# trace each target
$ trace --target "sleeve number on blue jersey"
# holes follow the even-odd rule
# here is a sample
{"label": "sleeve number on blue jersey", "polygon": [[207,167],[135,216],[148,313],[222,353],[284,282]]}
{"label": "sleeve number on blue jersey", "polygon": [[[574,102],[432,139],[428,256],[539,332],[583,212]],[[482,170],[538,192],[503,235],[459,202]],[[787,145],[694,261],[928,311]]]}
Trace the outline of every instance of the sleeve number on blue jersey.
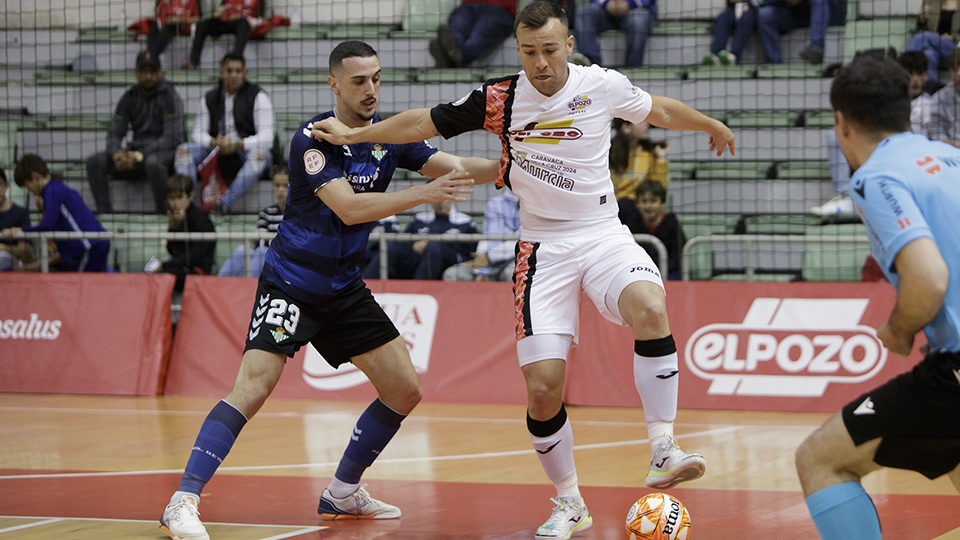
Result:
{"label": "sleeve number on blue jersey", "polygon": [[[299,320],[300,312],[299,307],[294,304],[288,304],[284,299],[273,299],[270,304],[270,308],[267,313],[265,322],[272,325],[281,326],[291,335],[295,334]],[[283,316],[289,312],[289,317],[286,321]]]}

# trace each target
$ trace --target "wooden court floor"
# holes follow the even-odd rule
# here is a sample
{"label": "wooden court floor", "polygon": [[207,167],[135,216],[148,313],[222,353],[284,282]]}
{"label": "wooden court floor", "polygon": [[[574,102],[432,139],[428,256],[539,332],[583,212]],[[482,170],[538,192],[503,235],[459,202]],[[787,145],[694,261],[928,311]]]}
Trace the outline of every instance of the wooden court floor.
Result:
{"label": "wooden court floor", "polygon": [[[317,499],[334,471],[356,419],[367,403],[285,400],[271,400],[245,428],[228,458],[203,493],[200,512],[213,540],[346,539],[532,539],[536,528],[549,516],[554,491],[542,471],[526,432],[523,406],[420,405],[364,478],[372,495],[402,507],[403,518],[378,522],[323,522],[316,514]],[[124,397],[0,394],[0,540],[69,539],[164,540],[155,524],[179,479],[199,426],[217,399],[172,397]],[[828,415],[816,414],[682,410],[675,429],[684,449],[702,453],[709,462],[704,478],[670,491],[690,509],[693,540],[774,539],[818,539],[803,499],[793,465],[793,449]],[[595,525],[574,538],[625,540],[623,521],[632,502],[650,490],[642,486],[650,455],[641,411],[637,409],[570,407],[580,482]],[[960,497],[945,477],[932,482],[913,472],[884,470],[863,479],[879,511],[886,540],[960,539]]]}

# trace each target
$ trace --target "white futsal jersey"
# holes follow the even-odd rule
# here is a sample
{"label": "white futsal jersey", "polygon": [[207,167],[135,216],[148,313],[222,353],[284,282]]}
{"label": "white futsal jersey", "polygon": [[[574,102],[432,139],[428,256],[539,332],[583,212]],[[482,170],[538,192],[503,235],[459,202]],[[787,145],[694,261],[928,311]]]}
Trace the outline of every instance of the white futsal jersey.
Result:
{"label": "white futsal jersey", "polygon": [[585,67],[569,64],[569,77],[564,86],[552,96],[544,96],[529,81],[523,72],[510,77],[490,80],[457,102],[439,105],[432,109],[431,117],[439,133],[446,139],[468,131],[484,129],[499,136],[503,146],[497,185],[508,185],[522,202],[522,225],[526,231],[534,224],[523,223],[524,213],[540,219],[563,220],[568,226],[573,222],[593,223],[618,215],[618,207],[610,177],[608,159],[612,118],[619,117],[634,123],[643,121],[651,110],[652,98],[648,93],[633,85],[623,74],[597,66]]}

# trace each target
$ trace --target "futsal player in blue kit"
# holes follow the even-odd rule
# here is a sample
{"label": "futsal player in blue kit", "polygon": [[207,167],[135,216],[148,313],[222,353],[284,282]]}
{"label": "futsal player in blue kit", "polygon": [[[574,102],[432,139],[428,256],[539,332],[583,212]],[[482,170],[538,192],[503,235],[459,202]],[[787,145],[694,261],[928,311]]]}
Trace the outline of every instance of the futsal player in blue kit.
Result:
{"label": "futsal player in blue kit", "polygon": [[[309,342],[334,367],[350,361],[370,379],[379,396],[360,417],[332,481],[320,498],[318,512],[324,519],[389,519],[401,517],[400,508],[372,498],[359,483],[362,474],[374,461],[421,398],[422,390],[403,340],[361,279],[361,263],[370,231],[378,220],[424,203],[467,200],[462,195],[472,193],[471,183],[491,181],[497,176],[498,161],[452,156],[423,143],[399,144],[366,143],[338,146],[310,138],[311,123],[331,116],[356,127],[376,122],[381,70],[376,53],[366,42],[349,41],[340,44],[331,52],[329,84],[337,99],[336,108],[301,125],[291,141],[288,202],[275,239],[271,242],[259,283],[240,369],[233,390],[215,406],[202,424],[178,489],[160,519],[160,528],[177,540],[209,540],[198,514],[199,494],[229,452],[242,427],[258,411],[279,380],[286,359]],[[437,180],[389,193],[385,191],[397,166],[418,172]]]}
{"label": "futsal player in blue kit", "polygon": [[833,83],[830,96],[839,145],[855,173],[851,178],[851,196],[867,228],[873,255],[898,293],[895,308],[876,334],[889,351],[906,357],[912,350],[915,335],[922,330],[929,342],[921,348],[925,358],[911,370],[850,402],[811,435],[798,448],[795,459],[807,504],[821,537],[826,540],[874,540],[882,538],[878,513],[860,483],[861,477],[884,466],[912,470],[933,479],[946,474],[960,491],[960,270],[960,231],[955,222],[960,203],[960,149],[910,132],[909,75],[894,61],[862,58],[842,68]]}

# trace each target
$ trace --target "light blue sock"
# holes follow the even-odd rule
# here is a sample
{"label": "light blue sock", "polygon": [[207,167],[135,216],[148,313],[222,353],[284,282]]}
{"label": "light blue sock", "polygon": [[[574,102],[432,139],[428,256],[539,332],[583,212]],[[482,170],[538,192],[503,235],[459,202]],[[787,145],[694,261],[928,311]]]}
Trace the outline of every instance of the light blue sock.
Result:
{"label": "light blue sock", "polygon": [[846,482],[831,486],[814,493],[806,498],[806,503],[820,535],[823,540],[881,540],[881,529],[878,515],[872,501],[859,482]]}

